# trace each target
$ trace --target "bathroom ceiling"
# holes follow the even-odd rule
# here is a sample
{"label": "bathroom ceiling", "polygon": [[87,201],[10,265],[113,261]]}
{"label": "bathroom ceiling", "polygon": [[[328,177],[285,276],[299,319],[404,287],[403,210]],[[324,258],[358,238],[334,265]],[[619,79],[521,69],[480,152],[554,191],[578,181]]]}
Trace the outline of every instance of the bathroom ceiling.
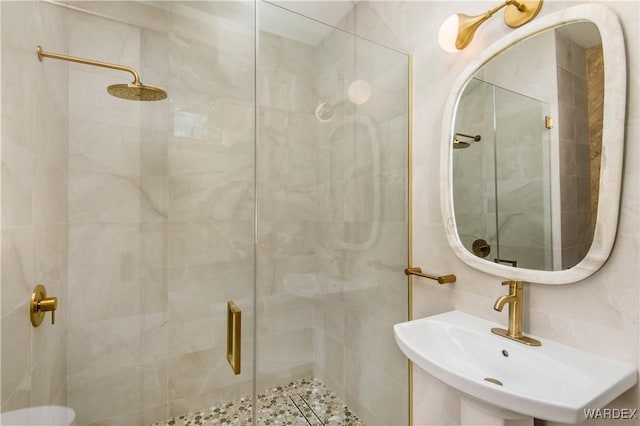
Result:
{"label": "bathroom ceiling", "polygon": [[[262,30],[304,43],[316,47],[332,29],[323,25],[311,25],[295,15],[288,13],[284,13],[276,7],[263,7],[259,9],[260,15],[260,26]],[[338,24],[353,8],[357,1],[303,1],[277,0],[270,3],[311,18],[331,26]]]}
{"label": "bathroom ceiling", "polygon": [[[327,0],[309,1],[276,0],[258,2],[259,24],[260,30],[268,32],[312,46],[317,46],[346,15],[351,11],[358,0]],[[214,22],[220,26],[230,22],[233,26],[239,24],[249,30],[254,27],[253,3],[244,1],[170,1],[143,0],[141,4],[166,10],[173,14],[185,16],[197,21]],[[302,15],[328,25],[322,25],[318,23],[311,23],[297,15]],[[291,10],[296,13],[290,13],[280,8]]]}

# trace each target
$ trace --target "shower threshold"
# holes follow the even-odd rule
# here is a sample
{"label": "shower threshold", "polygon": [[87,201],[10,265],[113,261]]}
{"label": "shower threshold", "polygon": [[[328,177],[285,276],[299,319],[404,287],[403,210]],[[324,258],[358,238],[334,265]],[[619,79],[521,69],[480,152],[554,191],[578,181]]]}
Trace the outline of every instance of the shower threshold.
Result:
{"label": "shower threshold", "polygon": [[[257,425],[330,426],[365,426],[363,422],[337,397],[331,389],[315,378],[303,378],[285,385],[266,390],[258,395]],[[221,425],[250,426],[252,421],[252,403],[251,398],[242,398],[234,401],[220,404],[204,410],[172,418],[164,422],[155,423],[151,426],[190,426],[199,425],[206,426]]]}

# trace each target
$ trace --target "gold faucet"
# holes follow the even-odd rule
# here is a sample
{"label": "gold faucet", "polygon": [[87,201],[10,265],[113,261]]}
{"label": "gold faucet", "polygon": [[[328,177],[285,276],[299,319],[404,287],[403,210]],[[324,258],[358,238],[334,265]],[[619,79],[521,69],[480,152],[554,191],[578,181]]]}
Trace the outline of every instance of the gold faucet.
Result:
{"label": "gold faucet", "polygon": [[523,281],[509,280],[502,282],[502,285],[509,285],[509,294],[499,297],[494,304],[495,311],[502,311],[505,304],[509,304],[509,315],[508,330],[500,328],[492,328],[491,331],[496,334],[519,342],[531,346],[540,346],[542,342],[523,335],[522,330],[522,316],[523,294]]}

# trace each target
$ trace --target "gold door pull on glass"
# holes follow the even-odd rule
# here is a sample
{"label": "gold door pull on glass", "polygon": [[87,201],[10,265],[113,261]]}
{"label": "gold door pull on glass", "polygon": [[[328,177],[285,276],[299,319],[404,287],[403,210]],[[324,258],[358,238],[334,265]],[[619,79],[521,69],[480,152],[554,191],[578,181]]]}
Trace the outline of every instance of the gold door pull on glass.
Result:
{"label": "gold door pull on glass", "polygon": [[227,359],[235,375],[239,375],[241,372],[241,311],[233,301],[228,301],[227,308]]}
{"label": "gold door pull on glass", "polygon": [[406,276],[413,275],[438,281],[439,285],[440,284],[452,283],[456,281],[456,275],[452,274],[440,276],[436,276],[423,273],[420,267],[411,267],[404,270]]}
{"label": "gold door pull on glass", "polygon": [[38,327],[42,322],[44,318],[45,312],[51,312],[52,324],[55,324],[55,312],[57,308],[57,297],[47,297],[46,289],[42,284],[37,284],[32,293],[30,305],[30,316],[31,322],[34,327]]}

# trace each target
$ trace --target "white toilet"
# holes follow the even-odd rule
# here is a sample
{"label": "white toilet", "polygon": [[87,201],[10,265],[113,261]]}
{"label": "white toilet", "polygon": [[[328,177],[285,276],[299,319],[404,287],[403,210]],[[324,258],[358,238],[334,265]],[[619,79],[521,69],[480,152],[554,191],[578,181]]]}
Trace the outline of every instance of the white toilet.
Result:
{"label": "white toilet", "polygon": [[71,426],[75,425],[75,411],[69,407],[61,406],[39,406],[5,412],[0,414],[0,426]]}

